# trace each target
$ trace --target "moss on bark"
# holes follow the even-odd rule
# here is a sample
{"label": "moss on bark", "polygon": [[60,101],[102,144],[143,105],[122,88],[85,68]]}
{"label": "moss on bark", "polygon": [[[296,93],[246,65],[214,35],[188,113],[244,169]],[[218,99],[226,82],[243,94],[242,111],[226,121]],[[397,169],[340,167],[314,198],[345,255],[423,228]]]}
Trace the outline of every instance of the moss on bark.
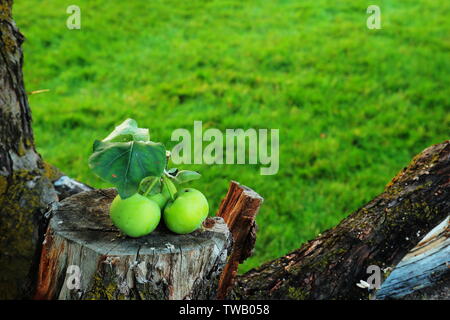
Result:
{"label": "moss on bark", "polygon": [[0,217],[0,270],[0,298],[7,299],[27,295],[29,281],[26,281],[33,266],[36,262],[37,251],[39,251],[43,225],[43,216],[49,202],[58,200],[53,190],[53,186],[48,178],[42,176],[40,171],[17,170],[9,177],[0,177]]}

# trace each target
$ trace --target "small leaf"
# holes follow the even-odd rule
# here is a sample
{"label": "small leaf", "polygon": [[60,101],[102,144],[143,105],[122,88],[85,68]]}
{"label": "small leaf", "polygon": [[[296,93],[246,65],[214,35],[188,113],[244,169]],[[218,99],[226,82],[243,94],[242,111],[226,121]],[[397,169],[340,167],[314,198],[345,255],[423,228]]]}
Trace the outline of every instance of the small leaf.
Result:
{"label": "small leaf", "polygon": [[187,183],[188,182],[199,179],[202,176],[198,172],[186,170],[181,170],[180,172],[179,170],[174,178],[175,182],[179,184]]}
{"label": "small leaf", "polygon": [[[106,138],[101,141],[104,142],[120,142],[139,141],[143,141],[145,142],[150,141],[149,130],[144,128],[138,128],[137,122],[133,119],[127,119],[113,130]],[[94,151],[95,149],[95,141],[94,143]]]}
{"label": "small leaf", "polygon": [[106,181],[115,185],[120,196],[124,199],[138,192],[139,185],[142,179],[151,176],[159,177],[163,174],[166,164],[165,147],[160,143],[140,141],[116,142],[107,141],[99,143],[96,149],[89,159],[89,165],[94,173]]}

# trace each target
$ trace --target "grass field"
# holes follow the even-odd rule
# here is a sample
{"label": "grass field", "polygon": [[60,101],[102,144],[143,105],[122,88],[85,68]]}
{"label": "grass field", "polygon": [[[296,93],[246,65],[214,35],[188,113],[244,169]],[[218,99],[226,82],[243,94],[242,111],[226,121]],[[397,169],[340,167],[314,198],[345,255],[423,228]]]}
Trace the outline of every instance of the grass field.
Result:
{"label": "grass field", "polygon": [[[255,255],[241,267],[241,272],[293,250],[322,231],[337,224],[340,220],[382,191],[386,183],[417,153],[426,147],[449,138],[450,2],[445,0],[309,1],[292,0],[206,1],[156,1],[56,0],[39,2],[22,0],[14,3],[15,20],[27,39],[24,45],[25,63],[24,72],[27,91],[50,88],[49,92],[30,96],[37,147],[43,157],[73,177],[97,187],[108,186],[90,173],[87,163],[93,140],[104,137],[119,123],[128,117],[136,119],[141,127],[149,127],[152,140],[164,142],[169,150],[174,144],[169,138],[175,128],[192,129],[194,120],[202,120],[205,128],[278,128],[280,132],[280,169],[277,175],[261,176],[256,165],[194,165],[185,167],[200,171],[204,177],[193,185],[205,193],[214,213],[233,178],[255,189],[266,199],[258,218],[259,229]],[[82,22],[81,30],[66,29],[67,5],[80,5]],[[368,30],[366,9],[372,3],[381,7],[382,30]]]}

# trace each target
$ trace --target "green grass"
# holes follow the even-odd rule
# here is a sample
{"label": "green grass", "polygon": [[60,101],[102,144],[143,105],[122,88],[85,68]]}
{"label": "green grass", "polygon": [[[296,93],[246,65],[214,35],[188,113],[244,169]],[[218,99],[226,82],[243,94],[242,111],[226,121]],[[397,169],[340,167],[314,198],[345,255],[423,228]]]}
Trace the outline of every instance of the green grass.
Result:
{"label": "green grass", "polygon": [[271,1],[135,1],[77,0],[82,12],[82,29],[70,31],[66,27],[66,8],[75,1],[56,0],[39,2],[22,0],[15,3],[14,12],[16,22],[27,39],[24,45],[25,63],[24,72],[27,91],[50,88],[50,92],[30,96],[37,147],[43,157],[71,176],[96,187],[107,187],[90,172],[87,163],[93,140],[104,137],[119,123],[129,117],[136,119],[141,127],[150,127],[152,140],[162,141],[171,149],[170,135],[175,128],[192,128],[194,120],[202,120],[205,128],[280,128],[280,170],[276,176],[260,176],[258,167],[253,165],[200,165],[184,166],[201,172],[204,178],[193,185],[205,193],[214,213],[225,194],[230,180],[234,179],[253,188],[266,199],[257,219],[259,226],[255,255],[240,268],[241,272],[293,250],[322,231],[335,225],[343,218],[382,191],[386,183],[417,153],[426,147],[449,138],[450,110],[449,101],[450,37],[450,2],[418,0],[376,1],[382,11],[382,30],[366,29],[366,8],[374,1],[301,1],[297,0]]}

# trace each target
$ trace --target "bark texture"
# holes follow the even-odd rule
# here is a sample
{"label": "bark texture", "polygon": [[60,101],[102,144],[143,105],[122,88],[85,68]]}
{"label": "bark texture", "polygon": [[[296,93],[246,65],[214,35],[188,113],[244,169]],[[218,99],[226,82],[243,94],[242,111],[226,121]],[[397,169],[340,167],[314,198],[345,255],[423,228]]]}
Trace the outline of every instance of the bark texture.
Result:
{"label": "bark texture", "polygon": [[39,255],[40,245],[44,222],[42,217],[49,203],[58,199],[51,183],[51,172],[35,150],[33,134],[31,126],[31,113],[24,86],[22,71],[23,57],[21,48],[24,38],[16,26],[11,15],[12,0],[0,0],[0,271],[0,299],[27,297],[33,285],[36,263]]}
{"label": "bark texture", "polygon": [[229,291],[232,287],[237,274],[239,264],[252,255],[256,239],[256,224],[255,219],[263,200],[261,196],[251,189],[232,180],[226,197],[222,201],[218,211],[217,216],[222,217],[227,224],[232,234],[233,240],[233,245],[231,254],[222,274],[219,282],[218,299],[223,299],[227,296]]}
{"label": "bark texture", "polygon": [[41,257],[35,299],[173,299],[212,299],[216,298],[219,276],[224,266],[231,246],[231,235],[223,219],[219,217],[207,219],[201,228],[188,235],[176,235],[165,229],[163,225],[149,235],[135,239],[123,236],[111,222],[109,215],[109,205],[117,194],[113,188],[83,192],[63,200],[49,212],[52,216],[46,234]]}
{"label": "bark texture", "polygon": [[446,141],[426,149],[421,153],[389,183],[383,193],[345,219],[337,226],[324,232],[315,239],[306,243],[298,249],[285,256],[267,263],[240,276],[231,296],[242,299],[366,299],[370,296],[367,290],[360,288],[355,284],[368,279],[367,266],[376,265],[382,268],[393,267],[417,244],[419,240],[447,216],[450,211],[450,142]]}

